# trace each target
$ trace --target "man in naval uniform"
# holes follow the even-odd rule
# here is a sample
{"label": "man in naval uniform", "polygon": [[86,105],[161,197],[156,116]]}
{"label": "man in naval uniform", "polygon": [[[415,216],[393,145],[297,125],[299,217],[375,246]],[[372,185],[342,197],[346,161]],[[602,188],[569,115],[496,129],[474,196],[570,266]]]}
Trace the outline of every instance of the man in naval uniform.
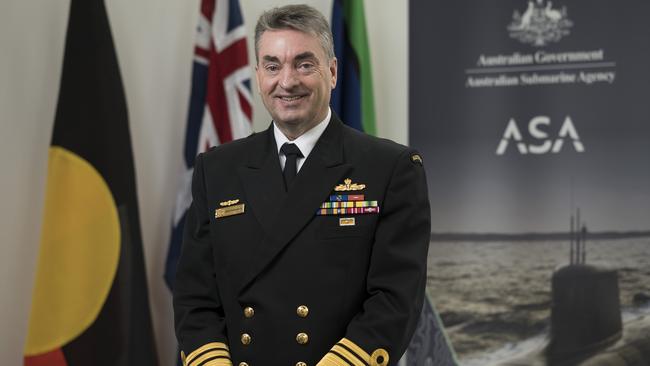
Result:
{"label": "man in naval uniform", "polygon": [[395,365],[407,347],[421,311],[426,278],[426,261],[430,232],[430,211],[421,157],[414,150],[387,140],[371,137],[343,125],[329,107],[330,95],[337,82],[337,67],[329,25],[321,13],[306,5],[293,5],[271,10],[261,15],[255,30],[256,69],[257,83],[264,104],[274,120],[266,131],[217,147],[197,157],[192,186],[193,202],[187,217],[185,235],[174,288],[175,325],[184,363],[188,366],[276,366]]}

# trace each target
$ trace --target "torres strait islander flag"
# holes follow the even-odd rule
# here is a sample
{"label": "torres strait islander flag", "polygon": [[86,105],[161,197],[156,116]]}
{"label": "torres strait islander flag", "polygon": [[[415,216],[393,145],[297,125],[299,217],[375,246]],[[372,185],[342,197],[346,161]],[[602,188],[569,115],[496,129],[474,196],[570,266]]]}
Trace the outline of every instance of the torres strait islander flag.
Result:
{"label": "torres strait islander flag", "polygon": [[333,5],[331,26],[334,39],[335,52],[338,62],[338,72],[337,85],[332,94],[331,104],[333,109],[345,124],[372,135],[376,135],[373,87],[370,57],[368,44],[363,0],[334,0]]}
{"label": "torres strait islander flag", "polygon": [[252,132],[252,113],[251,72],[248,59],[245,30],[238,0],[202,0],[197,34],[193,67],[192,84],[184,151],[184,168],[174,210],[171,237],[166,264],[164,277],[168,287],[172,288],[182,242],[182,234],[187,210],[191,203],[191,180],[196,155],[214,146],[247,136]]}
{"label": "torres strait islander flag", "polygon": [[59,96],[49,154],[42,232],[24,361],[24,366],[153,366],[158,364],[151,323],[139,220],[134,169],[125,97],[106,11],[102,0],[71,0]]}

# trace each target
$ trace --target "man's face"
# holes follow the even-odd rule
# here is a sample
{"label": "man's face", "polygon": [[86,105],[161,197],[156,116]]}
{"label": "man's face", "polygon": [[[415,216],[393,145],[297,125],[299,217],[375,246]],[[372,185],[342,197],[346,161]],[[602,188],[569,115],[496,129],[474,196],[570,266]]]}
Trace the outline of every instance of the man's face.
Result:
{"label": "man's face", "polygon": [[309,34],[294,30],[273,30],[264,32],[260,39],[258,53],[258,63],[256,70],[258,87],[264,104],[274,120],[281,128],[294,129],[298,128],[304,132],[326,118],[331,92],[336,84],[336,59],[328,60],[324,51],[318,39]]}

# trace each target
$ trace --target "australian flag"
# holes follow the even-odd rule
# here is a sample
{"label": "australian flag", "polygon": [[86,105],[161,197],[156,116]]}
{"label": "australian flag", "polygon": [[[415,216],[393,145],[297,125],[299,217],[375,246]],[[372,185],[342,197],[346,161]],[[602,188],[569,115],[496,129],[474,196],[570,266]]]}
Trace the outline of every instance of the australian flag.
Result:
{"label": "australian flag", "polygon": [[248,136],[252,131],[252,111],[251,72],[248,59],[245,30],[238,0],[202,0],[196,39],[192,78],[192,85],[184,150],[184,167],[173,213],[171,238],[166,262],[164,278],[169,288],[172,288],[181,248],[183,228],[187,211],[191,203],[191,180],[196,155],[212,147],[239,138]]}

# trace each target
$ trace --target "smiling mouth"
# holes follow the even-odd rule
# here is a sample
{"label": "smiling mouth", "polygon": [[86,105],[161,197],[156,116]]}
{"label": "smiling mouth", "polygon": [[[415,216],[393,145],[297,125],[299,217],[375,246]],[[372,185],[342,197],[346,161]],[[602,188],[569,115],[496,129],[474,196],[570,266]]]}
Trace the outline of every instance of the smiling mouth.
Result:
{"label": "smiling mouth", "polygon": [[289,102],[298,100],[304,97],[305,96],[299,95],[301,96],[279,96],[278,98],[282,100],[282,101],[286,101]]}

